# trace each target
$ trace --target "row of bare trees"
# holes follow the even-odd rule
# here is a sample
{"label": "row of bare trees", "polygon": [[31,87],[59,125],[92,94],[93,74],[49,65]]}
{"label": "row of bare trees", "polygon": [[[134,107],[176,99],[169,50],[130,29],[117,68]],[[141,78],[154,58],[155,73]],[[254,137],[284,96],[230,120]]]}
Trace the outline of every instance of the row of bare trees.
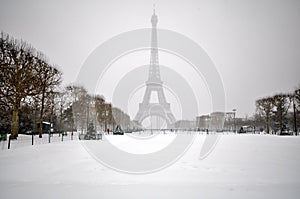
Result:
{"label": "row of bare trees", "polygon": [[258,121],[263,121],[265,129],[268,134],[272,128],[273,131],[280,131],[281,133],[288,128],[288,125],[293,126],[293,130],[297,135],[300,121],[299,115],[300,111],[300,87],[293,92],[288,94],[284,93],[277,94],[273,96],[266,97],[256,100],[256,114],[255,119]]}
{"label": "row of bare trees", "polygon": [[[0,34],[0,129],[0,133],[7,133],[11,132],[11,139],[16,139],[19,133],[24,133],[31,132],[34,134],[38,132],[40,139],[44,133],[53,131],[61,133],[67,130],[79,130],[83,131],[87,130],[89,123],[93,122],[95,127],[97,126],[103,130],[114,128],[118,124],[127,119],[124,125],[128,128],[130,121],[129,116],[119,109],[114,109],[110,103],[106,103],[103,96],[98,95],[94,96],[90,95],[83,86],[75,85],[71,85],[64,87],[61,84],[62,73],[58,68],[49,63],[45,55],[37,50],[25,41],[16,39],[2,32]],[[45,129],[43,123],[51,124],[51,128]],[[117,110],[117,117],[113,117],[113,110]]]}
{"label": "row of bare trees", "polygon": [[105,102],[104,97],[98,95],[94,96],[90,95],[83,86],[71,85],[64,87],[61,86],[61,73],[57,68],[50,64],[42,53],[38,51],[26,42],[15,39],[7,34],[1,32],[0,39],[0,111],[0,133],[6,133],[11,132],[11,139],[17,138],[19,132],[23,133],[28,130],[35,133],[38,132],[40,138],[45,131],[43,128],[43,122],[51,123],[52,129],[59,133],[68,130],[72,131],[76,129],[83,131],[87,129],[88,124],[92,122],[96,123],[104,130],[109,127],[113,128],[115,122],[112,115],[112,105]]}
{"label": "row of bare trees", "polygon": [[73,130],[80,131],[82,132],[87,131],[89,124],[92,123],[94,127],[100,128],[100,130],[105,131],[109,127],[113,129],[117,121],[114,120],[112,111],[113,111],[112,105],[110,103],[106,103],[104,97],[99,95],[92,95],[88,93],[86,89],[82,86],[74,85],[69,85],[60,91],[57,101],[56,109],[59,116],[58,127],[59,131],[64,130],[68,130],[73,132]]}
{"label": "row of bare trees", "polygon": [[113,109],[111,104],[105,102],[104,97],[98,95],[94,96],[90,95],[84,87],[77,85],[61,86],[61,78],[62,74],[55,65],[50,64],[45,55],[24,41],[16,39],[2,32],[0,35],[0,127],[0,133],[6,133],[11,132],[11,139],[16,139],[19,132],[30,131],[38,133],[40,138],[45,131],[43,123],[51,124],[51,129],[60,133],[67,130],[81,130],[82,132],[87,129],[90,122],[104,130],[108,128],[113,128],[118,121],[115,121],[113,117]]}
{"label": "row of bare trees", "polygon": [[45,105],[51,98],[54,92],[61,82],[61,72],[54,66],[49,63],[44,55],[29,44],[23,41],[18,40],[2,32],[0,36],[0,97],[1,109],[7,110],[12,109],[11,130],[11,138],[14,139],[18,136],[19,126],[19,113],[22,103],[31,103],[40,106],[40,138],[42,135],[42,127],[43,115],[45,111]]}

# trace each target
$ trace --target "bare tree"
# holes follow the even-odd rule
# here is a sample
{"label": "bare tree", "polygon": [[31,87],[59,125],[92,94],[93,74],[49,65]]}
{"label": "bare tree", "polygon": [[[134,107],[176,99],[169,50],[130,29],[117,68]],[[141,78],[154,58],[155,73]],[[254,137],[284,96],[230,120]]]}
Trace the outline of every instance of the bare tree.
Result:
{"label": "bare tree", "polygon": [[299,88],[294,91],[295,106],[297,111],[300,111],[300,85]]}
{"label": "bare tree", "polygon": [[46,61],[42,53],[38,52],[26,42],[15,39],[6,34],[1,33],[0,38],[0,65],[1,63],[0,72],[0,104],[6,104],[11,107],[12,111],[11,130],[11,138],[13,139],[17,138],[19,129],[19,113],[22,101],[23,101],[28,97],[35,97],[41,94],[41,102],[40,121],[42,121],[44,110],[45,99],[50,88],[59,85],[61,73],[54,67],[49,65]]}
{"label": "bare tree", "polygon": [[1,33],[0,40],[0,62],[1,66],[0,69],[0,97],[2,102],[4,101],[10,104],[12,108],[11,136],[12,139],[16,139],[18,135],[19,127],[19,113],[21,101],[28,96],[33,96],[39,93],[39,89],[40,84],[37,80],[36,76],[38,72],[36,65],[37,59],[35,55],[35,50],[31,46],[24,42],[16,40],[7,35],[8,34]]}
{"label": "bare tree", "polygon": [[95,108],[97,115],[97,121],[100,125],[102,128],[103,129],[105,125],[106,117],[106,110],[104,97],[98,95],[98,96],[95,97]]}
{"label": "bare tree", "polygon": [[78,129],[80,125],[82,132],[86,121],[86,117],[87,111],[86,106],[87,108],[87,94],[88,96],[86,89],[82,86],[74,85],[70,85],[66,87],[66,92],[68,92],[68,96],[72,98],[68,100],[72,102],[72,114],[74,118],[76,128],[78,131]]}
{"label": "bare tree", "polygon": [[256,111],[258,115],[262,118],[264,118],[266,131],[268,134],[270,130],[270,120],[273,113],[274,103],[273,104],[274,100],[272,97],[266,97],[268,98],[263,98],[256,101]]}
{"label": "bare tree", "polygon": [[[59,133],[65,131],[64,122],[64,120],[69,119],[67,120],[71,121],[74,119],[72,118],[66,118],[65,111],[70,109],[70,106],[71,108],[73,103],[71,94],[69,91],[67,87],[66,88],[62,88],[58,93],[57,91],[56,99],[58,108],[59,122],[59,129],[58,127]],[[71,116],[73,117],[73,113]],[[73,126],[72,127],[73,129]]]}
{"label": "bare tree", "polygon": [[38,78],[40,87],[39,87],[41,95],[41,106],[39,122],[40,123],[39,128],[39,136],[41,139],[43,131],[42,127],[45,104],[46,98],[50,96],[52,91],[61,83],[61,72],[57,69],[54,67],[47,64],[42,58],[38,60],[39,73],[37,77]]}
{"label": "bare tree", "polygon": [[88,115],[89,109],[88,111],[90,104],[90,97],[87,93],[87,95],[83,95],[79,96],[78,100],[74,103],[74,111],[76,115],[76,117],[78,121],[77,125],[81,130],[82,134],[85,128],[86,130],[88,119]]}
{"label": "bare tree", "polygon": [[273,97],[274,102],[273,100],[275,110],[274,111],[275,115],[275,119],[279,124],[279,129],[281,133],[285,129],[286,117],[289,110],[292,99],[290,95],[284,94],[278,94]]}
{"label": "bare tree", "polygon": [[300,100],[300,86],[299,88],[295,90],[292,97],[293,97],[293,118],[294,130],[296,134],[297,136],[298,134],[298,127],[297,120],[299,124],[300,117],[299,119]]}

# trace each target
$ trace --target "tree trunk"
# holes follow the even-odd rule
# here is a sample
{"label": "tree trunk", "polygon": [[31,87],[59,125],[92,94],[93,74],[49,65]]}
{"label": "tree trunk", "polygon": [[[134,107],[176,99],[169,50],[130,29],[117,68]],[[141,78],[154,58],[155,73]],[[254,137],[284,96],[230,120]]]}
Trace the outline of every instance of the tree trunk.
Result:
{"label": "tree trunk", "polygon": [[74,123],[72,119],[71,122],[71,135],[73,136]]}
{"label": "tree trunk", "polygon": [[296,113],[296,109],[295,100],[293,103],[293,110],[294,124],[294,129],[295,135],[298,135],[298,133],[297,130],[298,132],[297,128]]}
{"label": "tree trunk", "polygon": [[62,123],[63,111],[63,107],[61,104],[60,111],[60,122],[59,120],[60,124],[59,127],[60,125],[59,130],[59,136],[61,132],[62,134],[63,132]]}
{"label": "tree trunk", "polygon": [[18,137],[19,125],[19,105],[17,104],[15,104],[13,108],[12,122],[11,125],[11,139],[16,139]]}
{"label": "tree trunk", "polygon": [[40,122],[39,129],[39,138],[42,138],[43,128],[42,129],[43,119],[44,106],[45,96],[45,87],[43,90],[41,102],[41,106],[40,117],[39,124]]}
{"label": "tree trunk", "polygon": [[266,133],[269,134],[269,116],[267,113],[266,118]]}
{"label": "tree trunk", "polygon": [[284,129],[284,120],[283,122],[284,118],[283,120],[283,115],[281,112],[280,117],[280,133],[282,133]]}

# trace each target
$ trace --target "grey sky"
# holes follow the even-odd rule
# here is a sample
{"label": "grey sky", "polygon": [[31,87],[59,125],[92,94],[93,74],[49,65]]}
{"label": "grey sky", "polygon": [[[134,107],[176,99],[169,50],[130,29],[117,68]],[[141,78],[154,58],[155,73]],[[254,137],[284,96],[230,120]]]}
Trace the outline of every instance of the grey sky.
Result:
{"label": "grey sky", "polygon": [[135,0],[123,1],[119,0],[101,1],[54,1],[26,0],[22,1],[8,0],[0,0],[0,30],[27,41],[47,55],[51,62],[60,66],[64,74],[64,84],[70,83],[75,80],[81,66],[90,53],[103,42],[112,37],[123,32],[141,28],[150,27],[150,17],[152,13],[152,6],[155,2],[159,21],[158,27],[175,31],[187,36],[199,44],[207,53],[215,64],[223,80],[226,96],[226,106],[228,111],[236,107],[238,116],[250,115],[255,111],[254,103],[256,98],[280,92],[292,91],[300,82],[299,76],[300,72],[300,1],[282,0],[257,1],[227,0],[196,0],[184,0],[145,1]]}

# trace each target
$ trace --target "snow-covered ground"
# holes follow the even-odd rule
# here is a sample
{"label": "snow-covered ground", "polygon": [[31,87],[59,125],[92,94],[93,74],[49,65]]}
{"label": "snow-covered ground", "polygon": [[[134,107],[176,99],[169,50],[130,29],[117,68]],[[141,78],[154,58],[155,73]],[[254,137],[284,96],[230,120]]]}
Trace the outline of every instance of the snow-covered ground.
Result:
{"label": "snow-covered ground", "polygon": [[[32,136],[30,135],[26,135],[20,134],[17,139],[18,140],[12,140],[11,142],[10,149],[16,149],[24,147],[27,147],[32,145]],[[72,138],[71,136],[71,132],[68,133],[68,134],[62,137],[61,135],[57,134],[52,134],[50,138],[50,143],[54,143],[61,142],[70,141],[74,139],[74,140],[79,138],[78,137],[77,133],[74,132],[74,134]],[[34,145],[49,144],[49,135],[47,134],[43,134],[43,137],[40,139],[37,134],[34,137]],[[7,140],[5,141],[0,142],[0,150],[7,150],[8,148],[8,139],[9,135],[7,135]]]}
{"label": "snow-covered ground", "polygon": [[[206,135],[197,135],[192,145],[182,158],[168,168],[154,173],[139,175],[120,173],[105,167],[93,158],[86,150],[82,142],[77,139],[70,141],[57,141],[50,144],[43,144],[31,146],[16,147],[9,150],[4,149],[0,151],[0,198],[28,198],[32,199],[49,198],[131,198],[147,198],[151,199],[158,198],[246,198],[299,198],[300,192],[300,137],[284,137],[265,135],[221,135],[217,145],[209,156],[203,160],[199,160],[199,154]],[[134,151],[132,144],[127,150],[124,144],[128,141],[126,137],[109,135],[103,140],[97,142],[112,142],[120,146],[123,150]],[[159,148],[163,145],[158,142],[170,142],[162,137],[170,135],[162,135],[156,142]],[[141,148],[141,144],[136,146]],[[143,153],[151,150],[145,150]],[[184,136],[192,136],[188,134]]]}

